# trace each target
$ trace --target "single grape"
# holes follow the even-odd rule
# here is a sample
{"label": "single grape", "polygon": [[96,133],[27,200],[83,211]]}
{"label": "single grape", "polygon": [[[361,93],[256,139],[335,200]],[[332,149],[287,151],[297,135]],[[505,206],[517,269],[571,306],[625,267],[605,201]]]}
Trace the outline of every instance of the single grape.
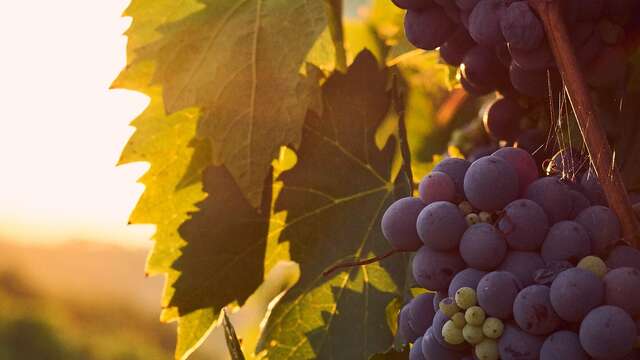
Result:
{"label": "single grape", "polygon": [[455,296],[455,301],[459,308],[465,310],[477,304],[477,299],[476,292],[474,289],[467,287],[462,287],[456,291]]}
{"label": "single grape", "polygon": [[481,89],[495,89],[498,83],[496,80],[501,76],[500,74],[504,71],[503,68],[495,54],[491,49],[479,45],[474,47],[466,53],[461,63],[460,68],[463,77],[473,85]]}
{"label": "single grape", "polygon": [[410,326],[409,321],[409,306],[404,306],[401,310],[398,317],[398,331],[401,339],[406,343],[414,342],[418,338],[419,334],[416,334]]}
{"label": "single grape", "polygon": [[507,9],[504,0],[480,0],[473,9],[469,18],[469,32],[474,40],[481,45],[488,47],[495,47],[505,41],[500,28],[500,23]]}
{"label": "single grape", "polygon": [[467,287],[472,289],[476,289],[479,282],[482,277],[487,274],[486,272],[471,268],[467,268],[457,273],[453,278],[449,286],[448,292],[449,296],[454,297],[457,291],[463,287]]}
{"label": "single grape", "polygon": [[463,197],[464,195],[464,178],[468,168],[471,164],[467,161],[462,159],[456,158],[446,158],[440,162],[434,167],[433,171],[439,171],[445,173],[450,176],[453,181],[455,185],[458,196]]}
{"label": "single grape", "polygon": [[554,310],[550,300],[550,288],[540,285],[531,285],[520,292],[516,298],[513,305],[513,312],[516,323],[525,331],[533,335],[545,335],[550,333],[557,329],[561,324],[561,320]]}
{"label": "single grape", "polygon": [[450,318],[455,314],[461,312],[461,310],[454,299],[450,297],[447,297],[440,302],[439,307],[440,311],[447,317]]}
{"label": "single grape", "polygon": [[419,185],[419,192],[421,200],[427,205],[439,201],[454,202],[456,195],[456,189],[452,179],[445,173],[437,171],[433,171],[422,179]]}
{"label": "single grape", "polygon": [[482,308],[478,306],[473,306],[468,308],[465,312],[464,318],[468,324],[475,326],[482,326],[486,318],[486,314]]}
{"label": "single grape", "polygon": [[513,305],[515,299],[520,289],[519,283],[515,276],[508,272],[502,271],[496,271],[488,274],[483,277],[478,284],[477,293],[478,303],[485,311],[490,316],[502,319],[507,319],[511,317]]}
{"label": "single grape", "polygon": [[473,213],[466,215],[465,218],[466,221],[468,226],[471,226],[477,224],[481,222],[479,215],[475,213]]}
{"label": "single grape", "polygon": [[640,315],[640,270],[629,267],[623,267],[612,270],[606,274],[603,280],[604,286],[605,300],[606,304],[616,306],[622,308],[634,317]]}
{"label": "single grape", "polygon": [[543,344],[540,353],[540,360],[589,360],[589,356],[582,349],[578,335],[574,332],[563,330],[554,333],[548,337]]}
{"label": "single grape", "polygon": [[412,299],[409,306],[409,324],[416,334],[424,334],[426,331],[432,324],[433,319],[435,315],[435,311],[432,306],[435,295],[434,293],[426,293],[419,295]]}
{"label": "single grape", "polygon": [[462,344],[465,340],[463,336],[463,330],[455,326],[454,321],[448,320],[444,325],[442,331],[442,335],[445,341],[449,344],[454,345],[458,345]]}
{"label": "single grape", "polygon": [[490,317],[485,320],[482,326],[484,336],[493,339],[497,339],[501,337],[504,331],[504,323],[499,319]]}
{"label": "single grape", "polygon": [[464,262],[457,252],[442,252],[431,250],[428,246],[423,246],[415,255],[412,262],[412,268],[414,277],[419,285],[431,291],[446,291],[454,275],[466,267]]}
{"label": "single grape", "polygon": [[406,13],[404,20],[404,25],[406,37],[409,42],[418,48],[429,50],[433,50],[442,45],[455,29],[455,25],[441,7],[433,6],[420,10],[413,10],[409,9]]}
{"label": "single grape", "polygon": [[479,223],[469,227],[462,236],[459,249],[461,255],[463,259],[470,267],[481,270],[488,271],[496,269],[502,263],[507,251],[507,245],[503,234],[496,229],[493,225],[485,223]]}
{"label": "single grape", "polygon": [[419,214],[426,205],[418,198],[410,197],[405,197],[394,202],[385,212],[381,221],[381,226],[383,234],[393,248],[402,251],[417,251],[422,245],[422,241],[419,237],[415,225]]}
{"label": "single grape", "polygon": [[426,246],[434,250],[445,251],[453,250],[457,248],[461,238],[467,227],[467,223],[463,214],[456,205],[448,202],[439,201],[427,205],[418,215],[416,224],[417,234]]}
{"label": "single grape", "polygon": [[475,43],[465,28],[460,28],[451,35],[439,49],[440,57],[448,64],[454,66],[459,66],[463,60],[464,56],[471,48],[475,46]]}
{"label": "single grape", "polygon": [[500,358],[502,360],[538,360],[540,352],[544,339],[527,333],[515,325],[507,324],[505,327],[504,333],[500,338],[498,342]]}
{"label": "single grape", "polygon": [[600,258],[595,256],[586,256],[578,263],[577,267],[588,271],[592,273],[601,279],[605,276],[608,270],[606,263]]}
{"label": "single grape", "polygon": [[569,192],[571,200],[572,208],[571,213],[570,211],[569,219],[575,219],[579,214],[581,212],[587,208],[591,205],[590,201],[581,193],[575,190],[570,190]]}
{"label": "single grape", "polygon": [[531,200],[525,199],[518,199],[509,204],[505,209],[504,215],[500,219],[497,225],[501,232],[505,234],[506,241],[511,249],[525,251],[533,251],[539,249],[546,237],[549,230],[549,224],[547,216],[544,210],[538,204]]}
{"label": "single grape", "polygon": [[509,75],[513,86],[518,92],[524,95],[535,98],[545,97],[550,92],[549,83],[554,81],[555,74],[547,69],[533,70],[528,70],[523,68],[516,62],[513,60],[509,68]]}
{"label": "single grape", "polygon": [[425,359],[452,360],[460,360],[464,354],[460,351],[448,348],[438,341],[435,335],[436,329],[432,328],[425,333],[422,342],[422,352]]}
{"label": "single grape", "polygon": [[[552,51],[546,41],[540,43],[538,47],[534,49],[529,49],[525,50],[509,46],[509,51],[511,55],[512,61],[518,68],[526,71],[539,72],[556,66]],[[541,91],[540,89],[535,91]]]}
{"label": "single grape", "polygon": [[522,286],[529,286],[535,283],[533,276],[535,272],[546,267],[545,263],[539,253],[535,252],[513,251],[509,251],[501,265],[499,266],[499,270],[508,272],[514,275]]}
{"label": "single grape", "polygon": [[573,221],[560,221],[551,227],[543,244],[541,250],[541,255],[545,261],[568,261],[575,264],[580,260],[591,253],[591,241],[589,235],[584,227],[580,223]]}
{"label": "single grape", "polygon": [[586,230],[591,240],[591,247],[592,253],[599,256],[603,256],[621,237],[621,225],[615,213],[609,208],[602,206],[593,206],[584,210],[576,217],[575,221],[581,224]]}
{"label": "single grape", "polygon": [[531,200],[540,205],[547,215],[550,223],[553,224],[559,221],[566,220],[569,218],[571,211],[571,200],[567,186],[561,182],[557,177],[543,177],[533,182],[527,189],[525,195],[527,199]]}
{"label": "single grape", "polygon": [[411,346],[409,354],[409,360],[426,360],[423,355],[422,350],[422,342],[423,336],[419,336],[415,341],[413,345]]}
{"label": "single grape", "polygon": [[613,248],[609,254],[606,261],[607,266],[612,269],[623,267],[632,267],[640,270],[640,250],[627,246],[620,245]]}
{"label": "single grape", "polygon": [[599,182],[594,170],[590,169],[586,172],[580,177],[580,184],[582,187],[585,195],[593,205],[598,205],[607,206],[606,196],[602,187]]}
{"label": "single grape", "polygon": [[[478,97],[486,95],[497,89],[494,87],[486,87],[475,85],[465,78],[464,73],[460,78],[460,83],[463,89],[468,93],[473,96]],[[493,86],[492,84],[488,86]]]}
{"label": "single grape", "polygon": [[468,343],[474,345],[478,344],[484,340],[484,337],[481,326],[475,326],[468,324],[462,329],[464,339]]}
{"label": "single grape", "polygon": [[560,273],[553,282],[550,288],[550,298],[553,308],[560,318],[566,321],[573,322],[579,322],[593,309],[602,304],[604,297],[604,284],[599,278],[589,271],[578,268],[571,268]]}
{"label": "single grape", "polygon": [[461,312],[458,312],[451,317],[451,321],[453,321],[454,325],[459,328],[462,329],[467,323],[465,316],[466,315]]}
{"label": "single grape", "polygon": [[470,167],[465,176],[464,183],[465,194],[469,202],[476,208],[486,211],[492,211],[501,210],[509,203],[517,198],[519,186],[517,173],[513,167],[507,162],[501,158],[493,156],[489,156],[476,160]]}
{"label": "single grape", "polygon": [[506,10],[500,21],[501,30],[504,37],[511,47],[526,50],[532,50],[539,46],[545,36],[543,25],[533,11],[525,1],[512,3]]}
{"label": "single grape", "polygon": [[499,360],[499,351],[497,342],[493,339],[485,339],[475,346],[474,353],[478,360]]}
{"label": "single grape", "polygon": [[518,178],[520,194],[524,194],[528,186],[538,178],[538,169],[535,161],[528,151],[519,148],[509,147],[504,147],[493,153],[494,156],[502,158],[510,164],[516,171]]}
{"label": "single grape", "polygon": [[633,319],[622,309],[618,307],[608,305],[604,305],[592,310],[585,318],[581,324],[579,334],[580,342],[584,350],[591,356],[598,359],[617,359],[623,357],[631,351],[636,341],[637,330]]}
{"label": "single grape", "polygon": [[524,114],[524,111],[516,101],[508,98],[502,98],[493,103],[483,117],[483,121],[484,127],[488,134],[498,140],[514,141],[519,134],[520,128],[520,122]]}

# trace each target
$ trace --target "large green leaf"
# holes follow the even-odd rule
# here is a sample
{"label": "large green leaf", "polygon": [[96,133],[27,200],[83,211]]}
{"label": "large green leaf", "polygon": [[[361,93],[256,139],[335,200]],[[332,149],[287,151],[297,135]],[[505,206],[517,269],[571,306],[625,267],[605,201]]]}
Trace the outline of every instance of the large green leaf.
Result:
{"label": "large green leaf", "polygon": [[390,109],[389,72],[380,68],[371,52],[362,52],[345,75],[335,73],[323,86],[324,114],[320,117],[310,113],[305,123],[297,166],[279,176],[283,186],[275,206],[276,211],[287,211],[286,222],[270,230],[272,236],[279,236],[281,242],[288,242],[291,258],[301,264],[302,273],[300,281],[277,305],[271,314],[261,345],[272,359],[366,359],[389,348],[393,342],[393,336],[386,322],[385,308],[390,301],[403,295],[407,257],[400,255],[366,267],[349,269],[327,277],[321,276],[324,270],[337,262],[384,254],[390,249],[379,228],[379,221],[385,209],[404,188],[395,184],[392,163],[397,146],[392,139],[380,150],[375,143],[375,132]]}

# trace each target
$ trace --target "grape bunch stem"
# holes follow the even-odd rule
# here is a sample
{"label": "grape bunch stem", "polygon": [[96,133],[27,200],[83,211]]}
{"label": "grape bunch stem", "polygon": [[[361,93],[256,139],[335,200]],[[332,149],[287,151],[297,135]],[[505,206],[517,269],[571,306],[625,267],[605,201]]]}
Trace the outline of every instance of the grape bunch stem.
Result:
{"label": "grape bunch stem", "polygon": [[610,206],[618,216],[622,224],[624,240],[630,243],[636,248],[640,248],[640,224],[636,218],[619,171],[615,166],[613,153],[607,139],[605,130],[597,117],[597,113],[584,76],[581,70],[571,45],[565,23],[561,15],[559,0],[528,0],[529,4],[538,14],[543,22],[547,37],[562,76],[566,90],[577,118],[581,133],[584,140],[599,181],[603,188]]}

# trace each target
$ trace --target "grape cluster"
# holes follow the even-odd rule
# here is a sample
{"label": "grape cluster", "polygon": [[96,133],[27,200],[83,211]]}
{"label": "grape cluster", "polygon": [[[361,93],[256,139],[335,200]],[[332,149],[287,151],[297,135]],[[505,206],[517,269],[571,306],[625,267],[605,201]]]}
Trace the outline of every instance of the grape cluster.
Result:
{"label": "grape cluster", "polygon": [[399,314],[399,334],[407,342],[413,343],[410,359],[550,360],[557,359],[640,359],[640,251],[621,243],[621,225],[612,210],[598,202],[582,184],[555,176],[539,177],[535,162],[530,154],[520,148],[504,147],[491,154],[471,162],[456,158],[445,158],[419,183],[419,196],[399,199],[388,208],[382,219],[382,232],[395,250],[413,252],[412,271],[416,283],[428,291],[408,301]]}
{"label": "grape cluster", "polygon": [[[406,38],[416,47],[427,50],[438,49],[442,60],[453,66],[459,67],[460,84],[472,95],[484,95],[496,91],[502,95],[488,109],[484,115],[484,128],[495,139],[512,143],[518,141],[527,125],[523,118],[534,110],[536,99],[548,99],[550,94],[557,94],[561,86],[561,79],[541,21],[525,0],[391,0],[399,7],[407,10],[404,21]],[[636,15],[640,8],[637,0],[565,0],[561,2],[563,16],[569,32],[569,37],[579,64],[584,70],[589,85],[595,89],[609,89],[619,87],[627,74],[627,55],[638,29]]]}

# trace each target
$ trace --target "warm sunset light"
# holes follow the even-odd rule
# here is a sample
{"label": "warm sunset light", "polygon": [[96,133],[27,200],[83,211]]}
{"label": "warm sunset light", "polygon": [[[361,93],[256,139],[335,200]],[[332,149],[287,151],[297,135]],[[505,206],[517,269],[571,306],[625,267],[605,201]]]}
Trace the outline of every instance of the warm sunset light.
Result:
{"label": "warm sunset light", "polygon": [[134,129],[127,124],[147,105],[147,97],[133,92],[107,89],[125,63],[126,36],[120,35],[129,27],[130,20],[120,17],[129,0],[89,1],[66,0],[64,1],[14,2],[0,13],[0,41],[2,48],[0,59],[0,121],[2,125],[0,136],[0,239],[34,241],[61,241],[73,239],[94,240],[146,245],[153,229],[138,226],[127,227],[128,216],[144,188],[135,182],[146,168],[145,164],[115,168],[123,146]]}

